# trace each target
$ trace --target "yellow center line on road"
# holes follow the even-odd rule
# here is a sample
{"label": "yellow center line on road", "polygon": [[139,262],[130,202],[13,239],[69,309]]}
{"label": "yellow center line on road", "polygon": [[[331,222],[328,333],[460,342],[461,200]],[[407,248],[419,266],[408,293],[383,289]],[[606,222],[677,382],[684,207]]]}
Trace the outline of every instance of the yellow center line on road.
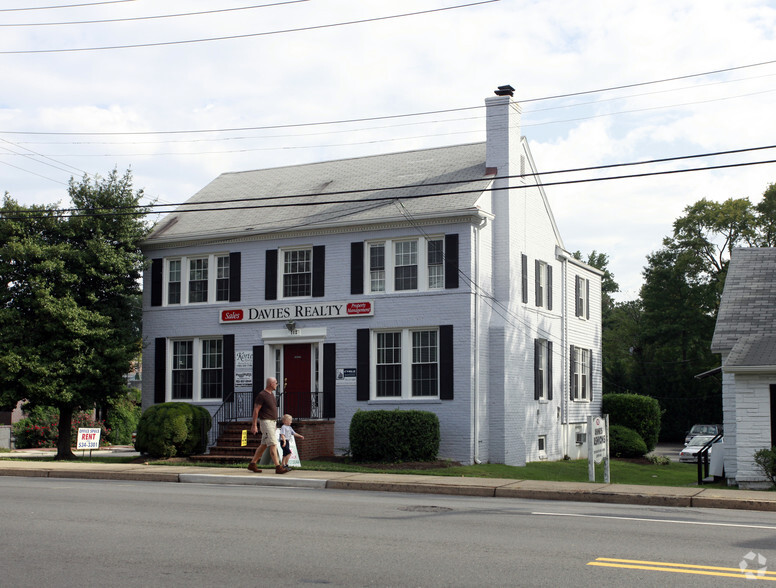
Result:
{"label": "yellow center line on road", "polygon": [[586,565],[604,567],[612,567],[628,569],[633,569],[702,575],[708,575],[720,577],[730,577],[742,579],[751,579],[776,581],[776,572],[772,572],[758,569],[742,570],[738,568],[707,566],[688,564],[621,559],[600,557]]}

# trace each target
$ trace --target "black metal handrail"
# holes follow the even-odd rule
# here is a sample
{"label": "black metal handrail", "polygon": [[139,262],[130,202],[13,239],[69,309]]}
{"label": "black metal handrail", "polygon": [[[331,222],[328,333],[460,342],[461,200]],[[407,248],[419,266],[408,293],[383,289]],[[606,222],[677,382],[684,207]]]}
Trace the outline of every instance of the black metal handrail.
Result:
{"label": "black metal handrail", "polygon": [[724,436],[721,432],[715,436],[702,446],[700,450],[697,453],[697,466],[698,484],[699,486],[703,484],[703,479],[709,476],[709,453],[714,443],[715,443]]}
{"label": "black metal handrail", "polygon": [[[207,448],[210,449],[216,445],[228,423],[244,419],[252,419],[254,393],[250,391],[246,392],[234,392],[225,400],[212,417],[212,425],[207,437]],[[278,411],[279,419],[284,413],[291,412],[295,420],[305,419],[316,420],[324,419],[324,412],[323,401],[324,395],[322,391],[312,392],[282,392],[277,394]]]}
{"label": "black metal handrail", "polygon": [[208,435],[208,449],[216,445],[224,429],[229,422],[233,422],[242,419],[249,419],[252,417],[253,403],[253,391],[245,392],[234,392],[225,400],[212,417],[212,425]]}

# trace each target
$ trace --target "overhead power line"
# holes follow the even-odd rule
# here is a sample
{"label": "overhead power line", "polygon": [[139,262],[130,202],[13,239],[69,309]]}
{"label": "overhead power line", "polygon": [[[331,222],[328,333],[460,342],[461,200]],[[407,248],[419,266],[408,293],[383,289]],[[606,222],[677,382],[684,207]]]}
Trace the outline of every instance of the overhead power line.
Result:
{"label": "overhead power line", "polygon": [[[487,108],[483,105],[388,115],[323,121],[253,126],[212,128],[208,129],[187,129],[140,131],[99,131],[95,132],[77,131],[46,131],[8,130],[0,129],[0,134],[40,136],[134,136],[221,133],[288,129],[321,126],[328,126],[366,122],[392,120],[406,118],[479,110]],[[552,100],[565,97],[607,92],[629,87],[652,85],[682,79],[689,79],[711,75],[719,73],[776,64],[776,60],[766,61],[710,71],[619,86],[606,87],[597,89],[578,92],[517,100],[518,104]]]}
{"label": "overhead power line", "polygon": [[132,2],[136,0],[105,0],[107,1],[93,2],[89,3],[73,4],[53,6],[30,7],[12,8],[4,8],[0,9],[0,12],[19,12],[23,11],[46,10],[69,8],[86,7],[101,5],[121,3]]}
{"label": "overhead power line", "polygon": [[[758,161],[723,164],[710,166],[628,174],[551,182],[536,181],[536,183],[494,187],[493,183],[486,188],[438,192],[398,197],[394,195],[360,199],[356,201],[346,198],[321,200],[313,202],[277,202],[277,200],[286,200],[319,196],[326,197],[366,192],[375,192],[401,189],[403,187],[377,187],[348,191],[249,198],[162,205],[151,204],[138,207],[143,209],[170,208],[170,210],[154,211],[156,213],[171,213],[204,212],[274,208],[286,208],[343,204],[388,202],[399,200],[404,201],[505,190],[520,190],[553,186],[627,179],[752,166],[776,163],[776,159]],[[546,174],[524,174],[512,176],[474,178],[462,181],[440,183],[443,184],[458,184],[476,181],[533,177],[555,173],[570,173],[576,170],[553,171]],[[615,164],[590,168],[581,168],[577,171],[638,165],[703,156],[682,156],[669,159]],[[57,216],[65,217],[84,212],[84,208],[59,209]],[[269,202],[269,204],[253,204],[234,206],[223,206],[230,203]],[[139,214],[136,210],[127,213],[115,212],[121,208],[113,207],[108,214]],[[98,211],[104,209],[89,209],[88,214],[103,215]],[[776,146],[770,146],[744,150],[772,149]],[[419,185],[410,185],[405,188],[420,187]],[[423,188],[438,184],[424,184]],[[22,217],[4,217],[6,218],[26,218]],[[207,208],[203,205],[215,205]],[[180,208],[187,206],[191,208]]]}
{"label": "overhead power line", "polygon": [[288,0],[283,2],[275,2],[267,4],[209,10],[205,11],[171,14],[107,19],[57,22],[27,23],[0,23],[0,27],[26,27],[51,26],[98,24],[148,20],[185,17],[248,10],[294,4],[303,2],[307,2],[310,0]]}
{"label": "overhead power line", "polygon": [[325,29],[394,19],[415,16],[471,7],[501,1],[499,0],[482,0],[475,2],[447,7],[379,17],[334,23],[263,32],[184,40],[107,46],[72,48],[18,50],[0,51],[0,54],[39,54],[77,52],[126,49],[177,45],[240,39]]}

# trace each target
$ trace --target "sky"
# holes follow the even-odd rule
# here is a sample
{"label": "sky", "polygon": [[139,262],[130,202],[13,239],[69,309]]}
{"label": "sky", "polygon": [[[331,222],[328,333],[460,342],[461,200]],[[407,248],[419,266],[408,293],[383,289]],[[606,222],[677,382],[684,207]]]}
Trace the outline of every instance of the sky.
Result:
{"label": "sky", "polygon": [[[607,253],[621,301],[637,298],[647,256],[659,248],[685,207],[703,198],[717,201],[746,197],[756,204],[776,177],[776,164],[736,165],[776,159],[776,149],[573,173],[551,172],[776,145],[776,0],[589,0],[504,0],[485,2],[461,0],[184,0],[4,0],[0,8],[0,190],[22,204],[67,204],[68,180],[130,169],[146,203],[181,203],[222,173],[481,141],[485,140],[484,101],[500,85],[511,84],[522,109],[522,130],[544,182],[547,195],[567,251]],[[602,181],[578,180],[729,165],[734,167]]]}

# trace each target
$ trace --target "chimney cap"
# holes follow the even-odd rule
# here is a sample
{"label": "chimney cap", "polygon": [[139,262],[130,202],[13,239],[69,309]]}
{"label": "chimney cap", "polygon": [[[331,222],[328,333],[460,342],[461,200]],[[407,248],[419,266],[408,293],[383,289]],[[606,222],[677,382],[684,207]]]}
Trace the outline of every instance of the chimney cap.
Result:
{"label": "chimney cap", "polygon": [[494,93],[498,96],[510,96],[510,97],[514,96],[514,88],[510,85],[503,85],[498,87],[498,88]]}

